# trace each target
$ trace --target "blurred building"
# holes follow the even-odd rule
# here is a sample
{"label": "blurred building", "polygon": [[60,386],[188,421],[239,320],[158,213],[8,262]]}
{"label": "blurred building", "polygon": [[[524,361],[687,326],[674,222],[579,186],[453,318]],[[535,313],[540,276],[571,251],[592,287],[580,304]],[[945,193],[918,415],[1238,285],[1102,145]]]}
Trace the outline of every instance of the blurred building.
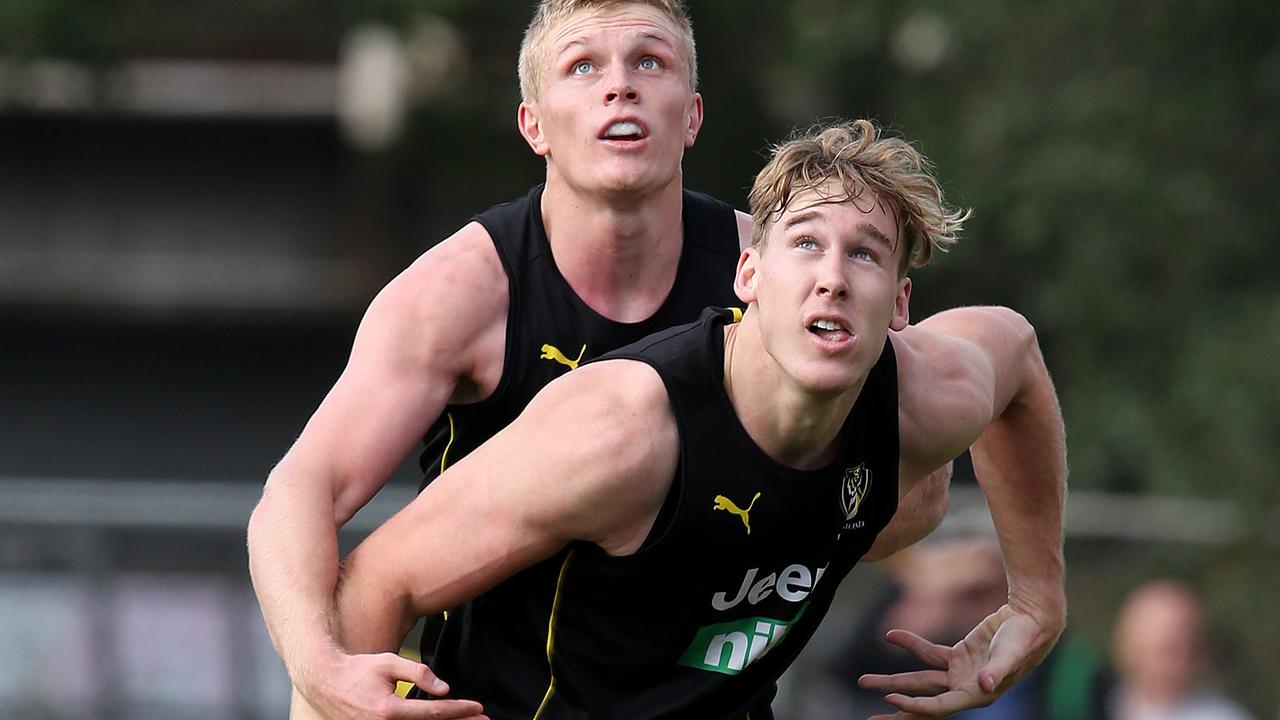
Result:
{"label": "blurred building", "polygon": [[[289,23],[264,22],[258,11],[186,1],[132,20],[124,44],[93,41],[47,56],[0,55],[0,427],[0,654],[0,704],[8,718],[279,718],[287,707],[287,681],[266,637],[247,581],[243,528],[264,477],[341,369],[361,310],[400,263],[393,250],[407,231],[393,225],[388,161],[379,153],[403,121],[403,88],[387,87],[401,53],[391,33],[347,34],[335,14],[288,15]],[[388,512],[375,507],[352,530],[357,533]],[[401,504],[411,493],[408,482],[390,490]],[[106,58],[89,51],[106,44],[113,50]]]}

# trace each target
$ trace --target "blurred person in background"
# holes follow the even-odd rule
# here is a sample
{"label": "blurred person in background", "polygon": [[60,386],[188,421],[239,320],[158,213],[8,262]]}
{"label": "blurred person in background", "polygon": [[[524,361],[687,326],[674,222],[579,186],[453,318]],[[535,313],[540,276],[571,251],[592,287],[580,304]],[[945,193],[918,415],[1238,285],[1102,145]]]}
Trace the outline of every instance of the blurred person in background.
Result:
{"label": "blurred person in background", "polygon": [[[679,1],[545,0],[539,4],[520,49],[518,129],[534,153],[546,161],[546,181],[522,198],[490,209],[424,254],[377,295],[360,324],[348,364],[294,444],[270,474],[248,527],[250,572],[269,633],[298,693],[330,718],[371,717],[391,707],[409,717],[434,717],[449,705],[406,702],[393,694],[398,681],[411,682],[440,694],[444,690],[427,666],[394,655],[349,654],[334,638],[333,593],[338,574],[338,530],[383,486],[415,445],[427,439],[421,462],[427,483],[513,420],[545,384],[590,359],[668,327],[696,319],[703,307],[737,305],[732,283],[740,249],[750,243],[751,219],[716,199],[684,190],[680,160],[698,136],[704,112],[696,89],[696,54],[688,16]],[[946,471],[918,485],[880,541],[883,548],[906,544],[936,526],[945,497]],[[451,612],[444,642],[465,632],[466,607]],[[424,632],[424,657],[430,657],[438,631]],[[434,549],[417,549],[426,561]]]}
{"label": "blurred person in background", "polygon": [[[976,624],[1008,600],[1008,588],[1000,546],[994,536],[978,533],[936,534],[890,558],[884,565],[891,582],[881,601],[871,608],[856,627],[846,647],[829,669],[849,691],[849,717],[865,717],[885,711],[881,695],[863,690],[850,682],[851,672],[902,673],[920,669],[919,661],[908,653],[883,641],[887,631],[898,627],[946,645],[958,644]],[[1102,718],[1106,683],[1100,666],[1089,652],[1066,633],[1040,666],[1031,671],[990,706],[963,711],[954,717],[972,720],[1094,720]]]}
{"label": "blurred person in background", "polygon": [[[967,214],[947,206],[926,162],[911,145],[863,121],[820,129],[779,146],[752,188],[753,243],[739,258],[734,288],[747,311],[708,310],[699,321],[656,334],[549,383],[514,422],[442,475],[347,558],[336,595],[341,641],[365,652],[393,650],[418,618],[476,598],[458,655],[438,657],[456,695],[479,700],[493,718],[770,718],[774,685],[826,615],[840,581],[874,544],[896,510],[899,495],[970,446],[1004,554],[1010,590],[953,648],[900,629],[888,637],[929,664],[930,670],[860,678],[903,712],[936,717],[993,702],[1050,651],[1064,623],[1062,508],[1066,476],[1065,437],[1055,393],[1030,323],[1008,308],[969,307],[946,311],[909,326],[910,267],[923,266],[934,249],[950,244]],[[295,720],[316,715],[296,707]]]}
{"label": "blurred person in background", "polygon": [[1209,644],[1202,600],[1192,588],[1178,581],[1162,579],[1148,582],[1132,591],[1121,611],[1114,632],[1112,652],[1117,681],[1108,703],[1110,714],[1117,720],[1248,720],[1250,716],[1240,707],[1212,686]]}

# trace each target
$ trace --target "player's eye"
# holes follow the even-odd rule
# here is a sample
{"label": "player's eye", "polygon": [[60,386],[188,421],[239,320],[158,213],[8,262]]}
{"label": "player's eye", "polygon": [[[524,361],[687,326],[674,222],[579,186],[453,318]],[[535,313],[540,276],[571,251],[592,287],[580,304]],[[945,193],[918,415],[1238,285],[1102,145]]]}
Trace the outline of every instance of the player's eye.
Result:
{"label": "player's eye", "polygon": [[581,60],[575,63],[574,63],[571,69],[571,73],[575,75],[581,75],[589,73],[594,69],[594,65],[589,61]]}
{"label": "player's eye", "polygon": [[657,70],[661,68],[661,63],[657,58],[650,56],[645,56],[640,62],[638,66],[640,69],[648,71]]}

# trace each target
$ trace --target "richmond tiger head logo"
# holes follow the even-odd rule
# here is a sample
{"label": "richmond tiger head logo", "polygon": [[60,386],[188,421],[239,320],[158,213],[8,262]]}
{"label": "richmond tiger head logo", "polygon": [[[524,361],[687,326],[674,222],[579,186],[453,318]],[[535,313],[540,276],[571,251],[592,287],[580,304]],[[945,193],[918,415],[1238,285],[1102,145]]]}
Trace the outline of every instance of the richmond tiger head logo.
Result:
{"label": "richmond tiger head logo", "polygon": [[857,514],[863,501],[869,490],[871,483],[871,472],[863,462],[855,467],[847,468],[841,486],[841,506],[846,516],[846,520],[852,520]]}

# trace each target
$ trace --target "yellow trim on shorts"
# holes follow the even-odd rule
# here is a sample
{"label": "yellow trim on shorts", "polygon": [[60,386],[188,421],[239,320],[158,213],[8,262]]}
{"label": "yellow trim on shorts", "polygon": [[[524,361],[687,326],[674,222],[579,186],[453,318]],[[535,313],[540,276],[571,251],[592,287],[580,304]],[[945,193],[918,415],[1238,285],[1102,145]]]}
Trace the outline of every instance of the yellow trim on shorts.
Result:
{"label": "yellow trim on shorts", "polygon": [[548,705],[554,693],[555,687],[555,677],[552,662],[556,624],[563,583],[567,569],[575,551],[571,550],[566,557],[560,570],[548,623],[547,646],[547,657],[550,676],[549,686],[540,705],[532,720],[538,720]]}

